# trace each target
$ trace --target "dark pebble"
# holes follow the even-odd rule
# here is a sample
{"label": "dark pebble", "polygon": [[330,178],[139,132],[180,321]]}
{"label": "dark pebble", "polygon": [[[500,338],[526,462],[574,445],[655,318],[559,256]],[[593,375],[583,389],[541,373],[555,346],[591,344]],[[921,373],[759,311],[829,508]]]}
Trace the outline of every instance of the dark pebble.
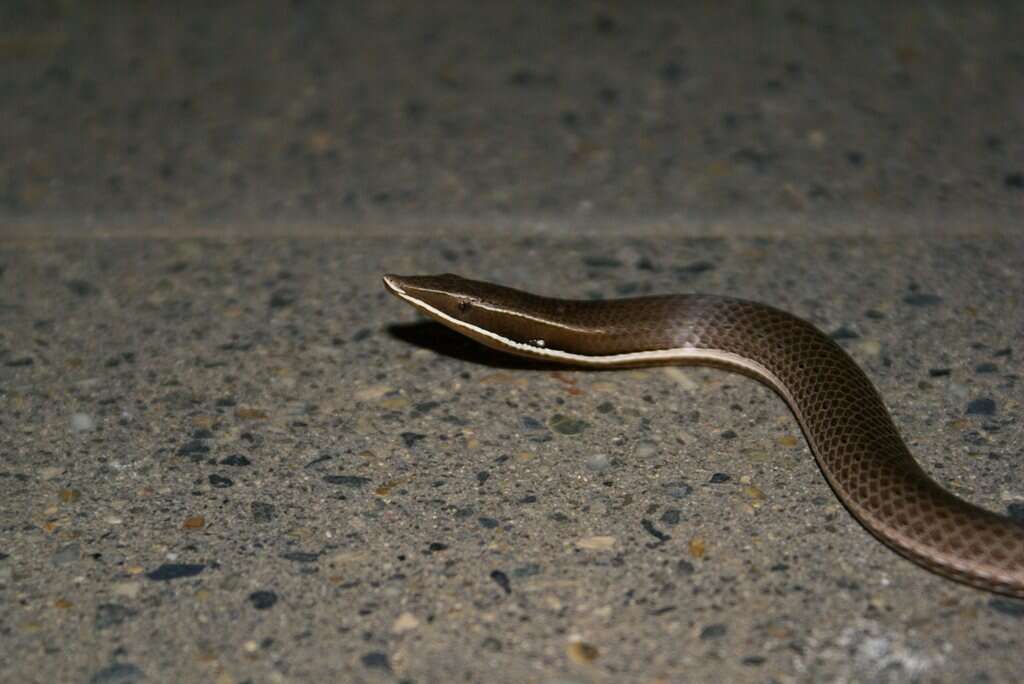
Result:
{"label": "dark pebble", "polygon": [[221,460],[219,464],[223,465],[239,467],[252,465],[250,459],[240,454],[233,454]]}
{"label": "dark pebble", "polygon": [[727,632],[727,627],[725,624],[717,623],[706,626],[702,629],[700,635],[700,640],[708,640],[723,637]]}
{"label": "dark pebble", "polygon": [[993,373],[998,371],[998,367],[996,364],[989,362],[983,362],[975,366],[975,372],[982,374]]}
{"label": "dark pebble", "polygon": [[493,529],[499,526],[499,521],[493,518],[485,517],[478,518],[478,522],[480,526],[486,529]]}
{"label": "dark pebble", "polygon": [[723,473],[714,473],[710,478],[709,482],[713,484],[717,484],[727,482],[731,480],[731,476],[727,474]]}
{"label": "dark pebble", "polygon": [[138,612],[132,609],[118,604],[105,603],[97,606],[96,614],[94,620],[95,629],[100,630],[119,625],[135,615]]}
{"label": "dark pebble", "polygon": [[737,433],[731,429],[724,431],[719,435],[723,439],[734,439],[737,437]]}
{"label": "dark pebble", "polygon": [[596,409],[599,413],[606,414],[613,412],[615,407],[611,402],[606,401],[597,406]]}
{"label": "dark pebble", "polygon": [[252,516],[255,522],[263,523],[266,522],[271,522],[276,516],[276,510],[273,504],[262,502],[252,502],[251,507]]}
{"label": "dark pebble", "polygon": [[319,553],[295,551],[293,552],[288,552],[281,555],[282,558],[292,561],[302,563],[309,563],[317,561],[319,557]]}
{"label": "dark pebble", "polygon": [[1024,503],[1012,503],[1007,506],[1007,514],[1012,518],[1024,522]]}
{"label": "dark pebble", "polygon": [[765,658],[761,656],[749,656],[742,659],[741,664],[748,666],[759,666],[765,663]]}
{"label": "dark pebble", "polygon": [[154,581],[168,581],[181,578],[193,577],[201,573],[206,568],[205,564],[163,564],[156,569],[146,574],[147,578]]}
{"label": "dark pebble", "polygon": [[249,595],[248,599],[257,610],[265,610],[270,608],[277,603],[278,597],[275,592],[267,590],[254,591]]}
{"label": "dark pebble", "polygon": [[320,456],[307,463],[302,467],[309,468],[318,465],[318,464],[332,460],[332,455],[324,454]]}
{"label": "dark pebble", "polygon": [[993,598],[989,600],[989,606],[997,612],[1016,618],[1024,618],[1024,601],[1001,597],[999,598]]}
{"label": "dark pebble", "polygon": [[969,402],[966,411],[967,415],[993,415],[996,410],[996,403],[990,398],[979,398]]}
{"label": "dark pebble", "polygon": [[361,656],[361,661],[364,666],[368,668],[376,668],[390,671],[391,669],[387,655],[381,652],[370,652]]}
{"label": "dark pebble", "polygon": [[288,306],[294,303],[298,299],[297,294],[294,290],[287,288],[282,288],[272,293],[269,304],[271,308],[280,308]]}
{"label": "dark pebble", "polygon": [[328,475],[323,478],[324,481],[330,484],[339,485],[356,488],[361,487],[370,482],[369,478],[359,476],[339,475]]}
{"label": "dark pebble", "polygon": [[431,542],[428,547],[428,553],[434,553],[446,550],[448,547],[448,545],[443,543],[437,542]]}
{"label": "dark pebble", "polygon": [[641,524],[644,530],[661,542],[671,539],[671,537],[657,529],[649,519],[642,519]]}
{"label": "dark pebble", "polygon": [[679,560],[676,565],[676,573],[687,576],[694,574],[695,570],[695,566],[687,560]]}
{"label": "dark pebble", "polygon": [[681,519],[681,512],[677,509],[668,509],[660,516],[660,522],[665,525],[672,526],[678,525]]}
{"label": "dark pebble", "polygon": [[426,435],[413,432],[402,432],[400,435],[406,447],[411,448],[418,442],[426,438]]}
{"label": "dark pebble", "polygon": [[914,306],[929,306],[938,304],[943,301],[942,297],[932,294],[915,292],[908,295],[903,298],[903,301],[908,304]]}
{"label": "dark pebble", "polygon": [[503,647],[501,641],[493,637],[486,637],[481,644],[481,648],[489,651],[496,652],[500,652]]}
{"label": "dark pebble", "polygon": [[75,279],[66,281],[65,285],[75,295],[83,297],[95,294],[97,290],[95,286],[89,282],[81,279]]}
{"label": "dark pebble", "polygon": [[487,471],[479,471],[476,475],[476,480],[479,485],[483,485],[490,477],[490,473]]}
{"label": "dark pebble", "polygon": [[951,369],[947,368],[931,368],[928,372],[930,377],[943,377],[951,375]]}
{"label": "dark pebble", "polygon": [[1024,189],[1024,173],[1016,172],[1008,174],[1004,177],[1004,183],[1007,188],[1016,189]]}
{"label": "dark pebble", "polygon": [[490,578],[502,588],[506,594],[511,594],[511,589],[509,577],[503,572],[499,570],[495,570],[490,573]]}
{"label": "dark pebble", "polygon": [[528,416],[523,416],[520,418],[520,422],[523,428],[529,430],[539,430],[544,428],[544,425],[539,421],[532,417]]}
{"label": "dark pebble", "polygon": [[93,675],[89,680],[90,684],[133,684],[139,681],[143,678],[144,674],[137,666],[129,663],[114,663]]}
{"label": "dark pebble", "polygon": [[210,484],[215,488],[228,488],[234,485],[234,481],[229,478],[216,474],[211,474],[208,478]]}
{"label": "dark pebble", "polygon": [[19,357],[5,362],[5,367],[26,367],[34,365],[34,359],[31,357]]}
{"label": "dark pebble", "polygon": [[372,333],[371,329],[363,328],[358,331],[353,335],[352,340],[354,342],[359,342],[364,340],[370,337]]}
{"label": "dark pebble", "polygon": [[536,503],[538,499],[535,495],[526,495],[516,502],[521,505],[526,504],[531,504]]}
{"label": "dark pebble", "polygon": [[176,453],[180,456],[199,456],[209,453],[210,448],[200,440],[191,440],[180,447]]}

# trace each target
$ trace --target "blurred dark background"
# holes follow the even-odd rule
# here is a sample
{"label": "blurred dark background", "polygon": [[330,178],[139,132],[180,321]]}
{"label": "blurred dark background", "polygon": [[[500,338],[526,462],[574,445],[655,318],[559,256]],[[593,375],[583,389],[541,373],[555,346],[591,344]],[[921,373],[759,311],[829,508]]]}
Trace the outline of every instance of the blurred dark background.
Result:
{"label": "blurred dark background", "polygon": [[864,210],[1013,212],[1024,205],[1024,4],[1016,2],[697,2],[595,3],[367,2],[83,2],[24,0],[0,4],[0,220],[211,222],[486,219],[507,216],[716,216],[738,211],[852,215]]}

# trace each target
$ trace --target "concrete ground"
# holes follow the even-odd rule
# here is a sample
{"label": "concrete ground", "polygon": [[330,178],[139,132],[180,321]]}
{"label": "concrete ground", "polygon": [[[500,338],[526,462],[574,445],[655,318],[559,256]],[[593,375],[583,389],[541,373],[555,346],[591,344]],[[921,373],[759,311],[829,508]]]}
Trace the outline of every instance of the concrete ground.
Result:
{"label": "concrete ground", "polygon": [[1024,408],[1021,397],[1024,273],[1024,11],[1012,3],[718,3],[684,11],[671,4],[464,3],[222,4],[218,6],[7,2],[0,9],[0,682],[538,682],[1017,682],[1024,667],[1024,603],[961,586],[922,570],[883,547],[851,518],[828,488],[785,404],[750,379],[698,367],[596,373],[537,367],[495,354],[423,320],[381,288],[380,274],[452,271],[550,294],[590,298],[695,290],[758,299],[803,315],[839,340],[876,383],[921,465],[954,493],[993,510],[1024,518]]}

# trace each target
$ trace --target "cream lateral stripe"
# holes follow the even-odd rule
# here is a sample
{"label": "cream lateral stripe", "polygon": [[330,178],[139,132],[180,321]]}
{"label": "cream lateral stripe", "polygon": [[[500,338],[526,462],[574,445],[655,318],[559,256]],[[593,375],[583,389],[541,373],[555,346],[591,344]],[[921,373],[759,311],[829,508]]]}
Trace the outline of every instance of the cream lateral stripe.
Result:
{"label": "cream lateral stripe", "polygon": [[[745,369],[762,379],[783,396],[791,407],[795,403],[783,383],[764,366],[742,356],[718,350],[687,348],[677,348],[601,356],[591,356],[567,352],[546,347],[539,347],[518,342],[497,334],[491,331],[454,318],[421,300],[415,298],[393,284],[390,280],[386,280],[389,287],[400,297],[419,309],[446,322],[457,330],[468,330],[493,340],[502,346],[524,352],[533,357],[569,361],[594,366],[625,364],[636,362],[683,360],[720,362]],[[500,310],[504,313],[516,313],[504,310]]]}

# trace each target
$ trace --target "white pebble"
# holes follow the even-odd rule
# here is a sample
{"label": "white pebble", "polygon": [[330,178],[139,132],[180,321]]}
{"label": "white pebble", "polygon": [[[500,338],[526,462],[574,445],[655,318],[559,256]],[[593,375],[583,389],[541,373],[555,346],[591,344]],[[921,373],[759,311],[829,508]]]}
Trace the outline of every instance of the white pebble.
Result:
{"label": "white pebble", "polygon": [[74,432],[79,432],[94,430],[95,424],[91,416],[85,413],[76,413],[71,416],[70,422],[71,430]]}

